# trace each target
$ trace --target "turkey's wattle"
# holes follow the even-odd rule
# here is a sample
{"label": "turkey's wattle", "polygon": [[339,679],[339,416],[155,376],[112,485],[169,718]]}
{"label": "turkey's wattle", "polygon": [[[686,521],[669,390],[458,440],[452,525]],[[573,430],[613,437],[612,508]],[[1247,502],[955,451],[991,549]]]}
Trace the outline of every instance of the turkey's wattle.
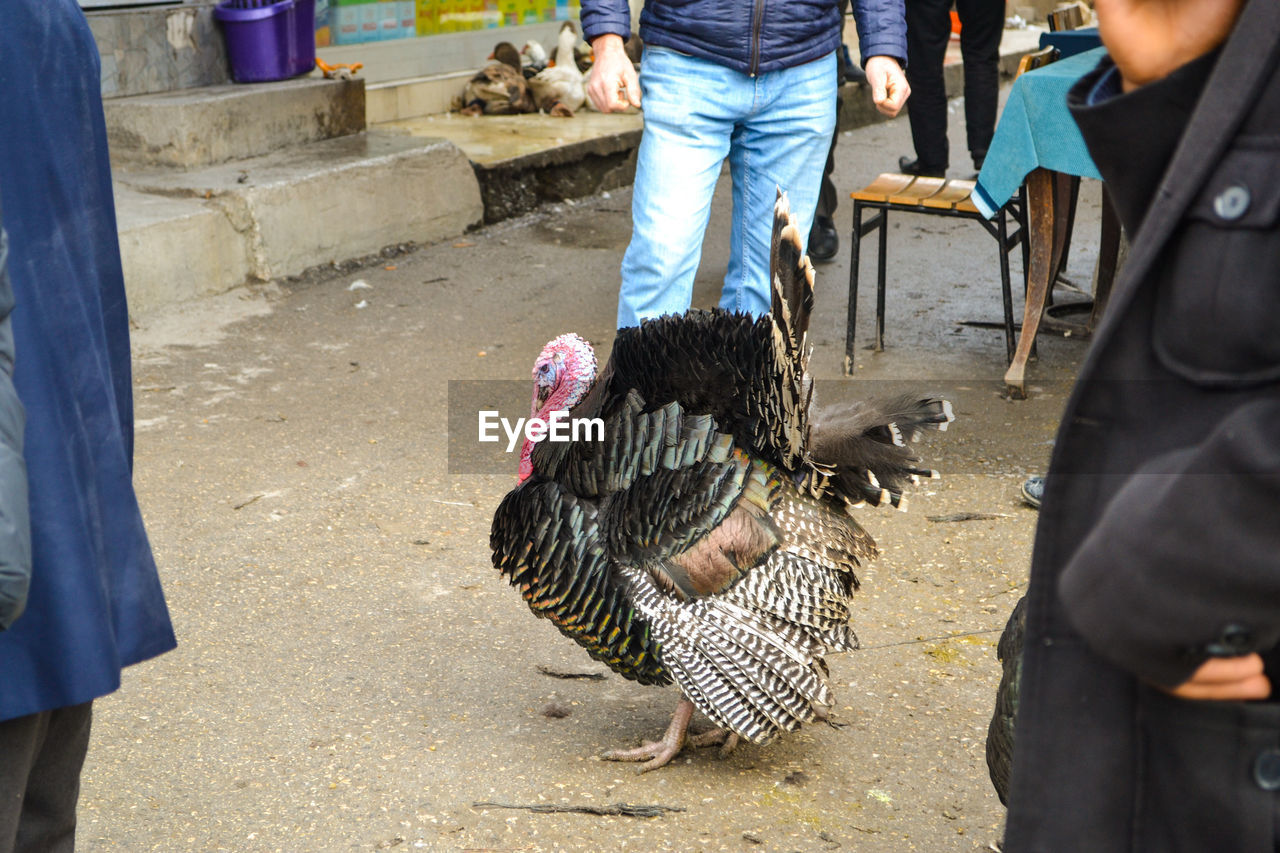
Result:
{"label": "turkey's wattle", "polygon": [[[531,609],[621,675],[646,684],[677,683],[683,695],[664,738],[605,758],[642,761],[649,770],[667,763],[686,743],[735,742],[740,737],[761,744],[812,719],[824,719],[833,702],[824,655],[858,647],[849,621],[858,565],[876,555],[876,545],[850,514],[863,503],[901,505],[905,484],[934,472],[920,466],[908,446],[924,430],[944,427],[953,418],[946,401],[908,397],[884,403],[863,402],[815,411],[807,338],[814,274],[784,195],[779,193],[773,232],[773,306],[767,318],[704,309],[666,316],[618,332],[609,361],[597,377],[591,348],[577,335],[563,335],[547,345],[534,367],[533,415],[544,418],[559,410],[604,422],[603,440],[526,444],[518,485],[495,512],[491,536],[494,565],[518,588]],[[695,707],[723,730],[687,739],[688,722]]]}

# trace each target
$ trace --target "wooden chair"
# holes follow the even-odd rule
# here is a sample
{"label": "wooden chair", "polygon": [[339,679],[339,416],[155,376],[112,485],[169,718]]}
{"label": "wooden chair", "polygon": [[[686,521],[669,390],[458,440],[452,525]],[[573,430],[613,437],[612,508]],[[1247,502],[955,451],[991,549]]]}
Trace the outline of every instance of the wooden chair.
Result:
{"label": "wooden chair", "polygon": [[1047,15],[1048,30],[1055,31],[1071,30],[1080,28],[1084,22],[1082,8],[1076,3],[1060,5]]}
{"label": "wooden chair", "polygon": [[1027,53],[1021,57],[1015,74],[1015,78],[1025,72],[1043,67],[1057,60],[1059,56],[1058,48],[1051,46],[1047,46],[1038,50]]}
{"label": "wooden chair", "polygon": [[[1021,244],[1024,270],[1029,266],[1029,247],[1027,239],[1026,196],[1024,186],[990,221],[982,215],[971,199],[975,182],[971,180],[927,178],[895,173],[882,173],[872,183],[850,194],[854,202],[848,310],[844,367],[845,375],[851,375],[854,367],[860,245],[862,238],[878,230],[877,288],[874,351],[883,352],[884,342],[888,217],[890,212],[918,213],[969,219],[979,223],[996,240],[1001,281],[1007,358],[1012,363],[1016,344],[1009,262],[1008,254]],[[1020,61],[1017,74],[1040,67],[1056,59],[1057,49],[1050,47],[1025,55]],[[878,211],[864,221],[863,215],[866,210]],[[1017,227],[1011,229],[1010,218]]]}
{"label": "wooden chair", "polygon": [[[1012,360],[1015,349],[1015,334],[1008,253],[1021,243],[1023,250],[1024,268],[1028,262],[1028,249],[1025,237],[1025,198],[1022,191],[999,211],[993,221],[988,220],[973,203],[971,196],[975,183],[971,180],[928,178],[886,172],[864,188],[850,194],[854,201],[849,296],[844,371],[847,376],[852,374],[855,361],[854,332],[856,324],[860,244],[863,237],[878,229],[877,291],[874,349],[878,353],[884,349],[884,335],[888,218],[890,211],[928,214],[970,219],[979,223],[996,239],[1000,269],[1008,359]],[[864,222],[863,213],[867,210],[879,211]],[[1011,215],[1018,227],[1010,232],[1009,220]]]}

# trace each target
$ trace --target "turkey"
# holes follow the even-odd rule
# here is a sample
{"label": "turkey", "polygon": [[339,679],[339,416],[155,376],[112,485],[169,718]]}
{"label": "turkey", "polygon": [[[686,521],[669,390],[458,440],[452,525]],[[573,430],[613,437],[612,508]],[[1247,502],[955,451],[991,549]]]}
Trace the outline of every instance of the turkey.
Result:
{"label": "turkey", "polygon": [[1016,604],[997,644],[997,656],[1002,665],[1002,676],[997,690],[996,703],[988,731],[986,755],[990,778],[1002,804],[1007,805],[1012,766],[1015,729],[1014,724],[1018,705],[1021,673],[1026,601],[1025,595]]}
{"label": "turkey", "polygon": [[876,545],[849,512],[862,504],[904,506],[902,490],[910,481],[937,474],[920,466],[908,445],[928,429],[944,429],[953,418],[947,401],[909,397],[880,404],[858,403],[814,412],[807,332],[815,277],[785,195],[779,192],[772,225],[772,315],[758,318],[719,310],[691,310],[618,331],[608,364],[597,375],[595,354],[584,338],[568,333],[550,342],[535,362],[532,413],[537,418],[599,419],[604,428],[590,440],[525,442],[517,483],[495,512],[491,535],[494,566],[519,590],[531,609],[621,675],[652,686],[675,682],[683,694],[666,734],[659,741],[604,754],[606,759],[644,762],[641,772],[663,766],[682,750],[694,708],[721,728],[689,741],[690,745],[764,743],[807,722],[826,718],[833,701],[824,654],[858,648],[849,620],[857,567],[877,554]]}

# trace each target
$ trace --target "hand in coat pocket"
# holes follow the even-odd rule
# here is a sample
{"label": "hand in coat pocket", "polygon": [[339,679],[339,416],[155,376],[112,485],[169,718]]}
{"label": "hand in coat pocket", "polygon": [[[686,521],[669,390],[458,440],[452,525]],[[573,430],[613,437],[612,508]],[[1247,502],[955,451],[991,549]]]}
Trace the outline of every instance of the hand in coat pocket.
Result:
{"label": "hand in coat pocket", "polygon": [[1198,667],[1188,680],[1172,688],[1161,688],[1171,695],[1183,699],[1221,701],[1243,701],[1267,699],[1271,693],[1271,684],[1264,672],[1264,662],[1259,654],[1254,653],[1242,656],[1210,658]]}

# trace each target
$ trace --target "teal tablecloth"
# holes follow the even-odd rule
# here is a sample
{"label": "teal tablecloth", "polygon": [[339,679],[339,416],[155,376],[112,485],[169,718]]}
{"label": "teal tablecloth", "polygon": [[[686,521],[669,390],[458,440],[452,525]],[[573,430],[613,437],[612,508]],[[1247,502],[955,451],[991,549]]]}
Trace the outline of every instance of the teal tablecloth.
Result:
{"label": "teal tablecloth", "polygon": [[974,203],[989,219],[1016,193],[1027,175],[1037,167],[1083,177],[1100,178],[1066,103],[1067,92],[1078,79],[1095,68],[1106,48],[1096,48],[1021,75],[1015,81],[999,121],[972,196]]}

